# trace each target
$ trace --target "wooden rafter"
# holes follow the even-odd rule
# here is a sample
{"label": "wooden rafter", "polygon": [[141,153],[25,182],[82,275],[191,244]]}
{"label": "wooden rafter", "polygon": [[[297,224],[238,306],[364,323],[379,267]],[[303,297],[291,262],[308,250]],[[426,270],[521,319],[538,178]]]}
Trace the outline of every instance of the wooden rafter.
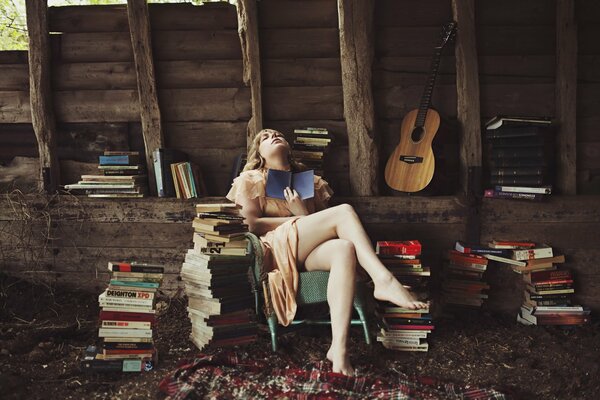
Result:
{"label": "wooden rafter", "polygon": [[577,191],[576,182],[576,157],[576,146],[577,140],[576,128],[577,72],[577,27],[575,17],[575,0],[557,0],[556,5],[556,102],[556,118],[558,122],[557,143],[557,187],[562,194],[575,195]]}
{"label": "wooden rafter", "polygon": [[251,88],[251,99],[252,115],[249,121],[247,131],[247,147],[249,148],[257,132],[263,129],[262,96],[261,69],[258,29],[258,20],[256,0],[237,0],[238,32],[241,44],[243,59],[243,79],[245,84]]}
{"label": "wooden rafter", "polygon": [[157,93],[154,64],[152,52],[150,21],[148,7],[146,0],[128,0],[127,9],[130,33],[134,58],[140,107],[140,114],[145,150],[150,193],[155,195],[157,190],[155,179],[152,152],[156,149],[164,146],[163,132],[159,105]]}
{"label": "wooden rafter", "polygon": [[476,47],[476,38],[474,4],[474,0],[452,0],[452,6],[454,19],[457,23],[457,30],[455,51],[456,65],[457,111],[457,117],[461,128],[460,141],[460,175],[463,192],[470,194],[481,191],[480,183],[482,159],[480,111],[480,97],[478,63],[478,59]]}
{"label": "wooden rafter", "polygon": [[378,153],[375,141],[373,93],[371,84],[373,56],[373,22],[374,0],[338,0],[338,8],[342,81],[343,90],[344,116],[346,121],[349,147],[349,175],[352,194],[358,196],[372,196],[378,194]]}
{"label": "wooden rafter", "polygon": [[51,71],[48,23],[48,9],[46,0],[26,0],[26,14],[29,42],[29,50],[28,54],[29,62],[30,99],[32,123],[38,144],[40,172],[40,189],[49,193],[53,192],[58,188],[60,175],[58,159],[56,151],[56,126],[52,101],[51,78]]}

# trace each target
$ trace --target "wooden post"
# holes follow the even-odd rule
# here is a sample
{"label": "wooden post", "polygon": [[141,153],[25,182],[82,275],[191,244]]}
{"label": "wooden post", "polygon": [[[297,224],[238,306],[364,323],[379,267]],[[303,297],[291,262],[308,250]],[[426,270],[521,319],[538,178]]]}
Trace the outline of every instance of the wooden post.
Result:
{"label": "wooden post", "polygon": [[164,146],[160,109],[157,96],[155,73],[152,51],[150,21],[148,7],[146,0],[127,0],[127,7],[129,26],[135,65],[140,106],[140,116],[146,156],[146,163],[148,174],[149,192],[155,196],[157,192],[152,153],[156,149]]}
{"label": "wooden post", "polygon": [[241,44],[243,59],[243,79],[245,84],[251,88],[251,99],[252,115],[249,121],[247,129],[247,147],[249,148],[256,134],[263,129],[262,100],[261,66],[260,59],[258,27],[258,20],[256,0],[238,0],[237,4],[238,32]]}
{"label": "wooden post", "polygon": [[556,87],[555,91],[556,99],[556,117],[558,122],[557,141],[557,187],[561,194],[575,195],[577,191],[576,182],[576,109],[577,77],[577,53],[578,49],[577,38],[577,27],[575,19],[575,0],[556,0]]}
{"label": "wooden post", "polygon": [[476,47],[476,38],[474,4],[474,0],[452,0],[453,17],[457,24],[457,33],[455,51],[456,65],[457,117],[461,128],[460,141],[460,181],[463,192],[470,195],[475,194],[481,196],[481,171],[482,161],[480,107],[480,95],[478,73],[478,61]]}
{"label": "wooden post", "polygon": [[26,16],[29,40],[29,48],[28,57],[29,65],[30,99],[33,128],[38,142],[40,173],[40,189],[50,193],[54,192],[58,188],[60,175],[58,159],[56,149],[56,125],[52,102],[51,77],[51,67],[48,26],[48,13],[47,0],[26,0]]}
{"label": "wooden post", "polygon": [[378,194],[378,177],[379,165],[378,152],[374,136],[374,110],[372,89],[373,37],[373,22],[374,0],[338,0],[338,13],[340,40],[340,52],[343,92],[344,116],[346,121],[349,146],[349,176],[352,195],[358,196],[372,196]]}

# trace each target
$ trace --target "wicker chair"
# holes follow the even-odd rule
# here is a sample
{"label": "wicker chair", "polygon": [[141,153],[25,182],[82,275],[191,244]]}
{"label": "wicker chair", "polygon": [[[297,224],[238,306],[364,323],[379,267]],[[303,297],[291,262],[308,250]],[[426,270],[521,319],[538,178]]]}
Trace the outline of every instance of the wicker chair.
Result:
{"label": "wicker chair", "polygon": [[[263,253],[260,239],[252,233],[247,233],[246,236],[250,243],[255,258],[252,269],[253,287],[255,298],[256,311],[258,315],[262,308],[271,334],[272,350],[277,351],[278,345],[277,338],[278,322],[277,317],[271,305],[271,300],[267,282],[267,274],[263,269]],[[309,272],[300,272],[296,302],[299,306],[327,302],[327,288],[329,272],[323,271],[313,271]],[[366,287],[363,282],[358,281],[356,287],[354,299],[354,307],[360,319],[351,319],[351,325],[362,325],[366,343],[371,345],[371,340],[366,318]],[[317,320],[305,319],[303,320],[294,320],[291,325],[306,324],[331,324],[331,320]]]}

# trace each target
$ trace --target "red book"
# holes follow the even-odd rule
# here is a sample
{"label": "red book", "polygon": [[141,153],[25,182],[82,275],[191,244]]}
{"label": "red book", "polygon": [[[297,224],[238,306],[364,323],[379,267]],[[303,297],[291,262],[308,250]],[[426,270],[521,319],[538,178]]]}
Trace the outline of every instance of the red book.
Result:
{"label": "red book", "polygon": [[419,255],[421,252],[421,243],[417,240],[412,240],[408,241],[376,241],[376,253],[383,255],[393,255],[397,254],[406,255]]}
{"label": "red book", "polygon": [[533,283],[537,283],[550,281],[557,280],[572,280],[571,270],[551,270],[549,271],[541,271],[531,272],[530,277],[530,281]]}
{"label": "red book", "polygon": [[151,322],[154,326],[155,320],[155,314],[136,312],[105,311],[100,311],[100,315],[99,317],[100,321],[105,320],[128,321],[136,321]]}
{"label": "red book", "polygon": [[484,265],[488,265],[488,259],[482,256],[470,253],[462,253],[455,250],[449,250],[448,253],[448,258],[453,261],[464,262]]}

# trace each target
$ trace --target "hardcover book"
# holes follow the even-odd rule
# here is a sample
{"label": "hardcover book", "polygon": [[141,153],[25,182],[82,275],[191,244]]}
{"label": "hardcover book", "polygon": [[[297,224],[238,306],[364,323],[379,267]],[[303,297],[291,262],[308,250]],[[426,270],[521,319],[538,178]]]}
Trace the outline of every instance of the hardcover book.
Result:
{"label": "hardcover book", "polygon": [[285,199],[284,190],[287,187],[296,190],[302,200],[308,199],[314,197],[314,171],[311,170],[294,173],[288,171],[284,171],[269,169],[268,172],[266,186],[266,196],[269,197],[281,199]]}

